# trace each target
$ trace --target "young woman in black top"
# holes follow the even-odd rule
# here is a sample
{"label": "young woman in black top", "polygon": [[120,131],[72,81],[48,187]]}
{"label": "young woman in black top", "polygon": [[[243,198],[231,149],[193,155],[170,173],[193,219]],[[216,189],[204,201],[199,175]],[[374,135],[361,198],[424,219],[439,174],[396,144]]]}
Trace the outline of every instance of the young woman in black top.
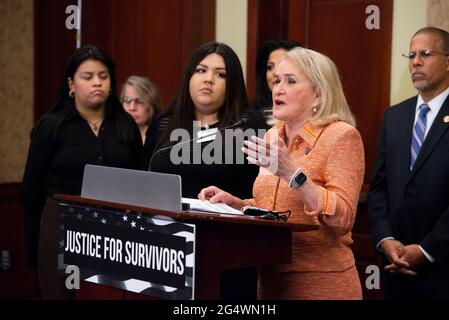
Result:
{"label": "young woman in black top", "polygon": [[[209,183],[216,185],[226,185],[239,194],[252,195],[252,183],[258,172],[256,168],[246,162],[237,164],[237,160],[244,160],[239,158],[241,152],[239,146],[242,142],[237,138],[232,141],[226,139],[225,130],[214,139],[201,142],[195,141],[185,146],[184,151],[190,151],[189,160],[181,163],[176,159],[178,153],[176,147],[168,148],[178,143],[177,134],[181,129],[188,135],[182,141],[198,138],[196,132],[211,132],[222,129],[235,123],[244,118],[246,123],[232,129],[253,129],[256,135],[260,129],[262,135],[267,126],[262,116],[257,112],[249,111],[242,70],[237,55],[230,47],[221,43],[211,42],[202,45],[193,53],[177,93],[165,112],[154,121],[147,132],[149,139],[145,146],[146,167],[151,171],[169,173],[181,175],[183,196],[196,198],[201,188]],[[212,148],[211,143],[217,148],[222,146],[222,157],[215,156],[213,164],[202,156],[206,154],[203,148]],[[240,180],[234,179],[238,175]]]}
{"label": "young woman in black top", "polygon": [[41,118],[32,131],[26,166],[22,184],[23,190],[23,200],[27,233],[29,259],[32,266],[37,266],[42,297],[46,299],[72,298],[73,293],[65,289],[65,278],[57,274],[57,239],[58,219],[55,201],[51,197],[55,193],[80,195],[84,165],[89,164],[126,168],[140,169],[142,150],[141,137],[138,128],[131,116],[125,112],[117,96],[113,61],[104,52],[93,46],[83,46],[75,51],[69,60],[64,79],[59,91],[59,97],[55,106]]}
{"label": "young woman in black top", "polygon": [[[189,61],[187,69],[183,76],[181,84],[174,99],[163,114],[152,124],[147,132],[148,137],[145,149],[148,166],[151,171],[181,175],[182,181],[182,193],[184,197],[196,198],[201,189],[209,185],[224,186],[245,197],[252,195],[252,186],[259,169],[247,162],[240,150],[243,140],[243,135],[238,135],[236,129],[252,129],[253,134],[263,135],[267,126],[262,115],[255,111],[248,111],[248,104],[242,70],[238,57],[230,47],[222,43],[212,42],[202,45],[194,51]],[[246,270],[239,273],[223,273],[221,284],[221,298],[256,298],[256,270]],[[181,151],[175,146],[179,141],[175,135],[181,131],[187,134],[182,141],[198,138],[197,131],[201,134],[214,133],[207,139],[199,139],[189,143],[184,143]],[[246,124],[229,130],[217,131],[237,123],[240,119],[245,119]],[[228,133],[236,133],[235,138],[229,138]],[[185,160],[180,162],[181,157]]]}

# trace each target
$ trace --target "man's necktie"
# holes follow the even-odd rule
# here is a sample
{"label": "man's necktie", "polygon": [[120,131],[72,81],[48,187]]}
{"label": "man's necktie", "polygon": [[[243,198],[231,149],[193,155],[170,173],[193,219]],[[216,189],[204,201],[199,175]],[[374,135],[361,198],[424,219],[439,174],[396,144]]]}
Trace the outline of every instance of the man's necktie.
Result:
{"label": "man's necktie", "polygon": [[420,151],[424,139],[426,128],[427,119],[426,118],[427,114],[430,110],[430,107],[426,104],[422,104],[419,108],[419,113],[418,118],[413,129],[412,139],[411,144],[411,154],[410,171],[412,171],[416,160]]}

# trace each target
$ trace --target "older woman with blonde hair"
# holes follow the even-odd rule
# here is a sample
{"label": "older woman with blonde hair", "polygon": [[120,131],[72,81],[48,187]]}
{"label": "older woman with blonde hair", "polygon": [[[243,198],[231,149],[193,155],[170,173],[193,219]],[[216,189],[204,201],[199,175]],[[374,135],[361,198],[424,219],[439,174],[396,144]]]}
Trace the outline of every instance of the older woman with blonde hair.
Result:
{"label": "older woman with blonde hair", "polygon": [[162,110],[162,106],[160,92],[157,86],[148,78],[134,75],[128,78],[123,85],[120,98],[124,108],[135,120],[140,130],[143,143],[145,143],[146,136],[146,132],[152,120]]}
{"label": "older woman with blonde hair", "polygon": [[244,149],[249,161],[261,167],[254,185],[252,199],[243,200],[215,187],[204,188],[199,195],[199,199],[209,199],[212,203],[224,202],[237,209],[249,205],[276,211],[291,211],[290,221],[318,225],[318,230],[292,234],[292,263],[260,268],[258,294],[260,299],[362,299],[362,292],[353,254],[349,247],[352,243],[351,231],[355,218],[359,194],[363,182],[364,170],[364,151],[361,137],[355,126],[355,121],[346,101],[336,66],[328,57],[309,49],[293,48],[283,57],[275,71],[273,94],[273,116],[278,122],[275,127],[269,130],[263,140],[253,136]]}

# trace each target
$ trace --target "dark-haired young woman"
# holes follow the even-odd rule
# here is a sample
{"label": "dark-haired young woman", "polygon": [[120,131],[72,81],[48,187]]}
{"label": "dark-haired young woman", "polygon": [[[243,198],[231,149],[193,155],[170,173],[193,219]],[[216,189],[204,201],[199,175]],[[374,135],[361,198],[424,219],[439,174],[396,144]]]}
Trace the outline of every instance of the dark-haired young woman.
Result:
{"label": "dark-haired young woman", "polygon": [[113,61],[101,50],[93,46],[83,46],[75,51],[70,57],[60,89],[57,103],[47,114],[42,117],[33,129],[23,181],[23,200],[27,233],[29,259],[32,266],[37,266],[42,299],[67,299],[73,297],[73,292],[66,290],[64,277],[58,275],[57,269],[58,257],[58,228],[57,205],[51,196],[55,193],[80,195],[84,165],[90,164],[135,169],[140,169],[142,150],[142,140],[137,126],[132,118],[123,108],[117,96]]}
{"label": "dark-haired young woman", "polygon": [[[242,69],[238,57],[230,47],[222,43],[211,42],[202,45],[194,51],[189,61],[180,86],[174,99],[163,114],[152,124],[147,132],[149,138],[145,146],[146,162],[151,171],[175,174],[182,176],[182,193],[184,197],[196,198],[201,189],[209,185],[226,187],[237,194],[251,196],[253,183],[258,173],[257,167],[248,163],[241,151],[244,135],[238,133],[249,133],[250,129],[255,134],[263,135],[267,127],[265,120],[259,112],[249,110]],[[245,299],[256,298],[256,272],[253,268],[222,273],[220,295],[222,299],[240,298]],[[245,125],[240,125],[227,130],[225,128],[236,123],[242,119],[246,119]],[[181,140],[186,142],[182,151],[174,145]],[[229,136],[235,132],[234,139]],[[187,143],[190,138],[195,141]],[[183,139],[178,139],[184,133]]]}
{"label": "dark-haired young woman", "polygon": [[256,59],[256,78],[255,99],[251,104],[251,108],[258,110],[270,110],[273,104],[272,99],[272,93],[274,82],[274,71],[280,59],[284,56],[286,52],[296,47],[300,46],[300,44],[294,41],[279,39],[271,40],[266,41],[259,47]]}

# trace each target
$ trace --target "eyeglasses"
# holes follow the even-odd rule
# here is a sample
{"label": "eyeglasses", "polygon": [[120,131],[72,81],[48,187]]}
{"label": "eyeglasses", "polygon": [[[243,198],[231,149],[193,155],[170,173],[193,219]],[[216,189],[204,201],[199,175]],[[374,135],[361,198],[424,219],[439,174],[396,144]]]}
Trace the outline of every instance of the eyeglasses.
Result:
{"label": "eyeglasses", "polygon": [[124,96],[120,97],[121,104],[130,104],[134,101],[136,105],[144,105],[145,103],[145,101],[139,98],[134,98],[134,99],[128,96]]}
{"label": "eyeglasses", "polygon": [[272,220],[281,221],[287,221],[291,214],[291,212],[289,209],[288,211],[282,212],[271,211],[263,215],[259,216],[260,219]]}
{"label": "eyeglasses", "polygon": [[402,54],[402,56],[410,60],[413,60],[418,55],[425,59],[438,54],[449,56],[449,53],[445,52],[434,51],[430,50],[420,50],[418,51],[411,51],[407,54]]}
{"label": "eyeglasses", "polygon": [[290,216],[291,212],[290,210],[280,212],[271,210],[268,210],[256,207],[250,206],[244,206],[241,210],[243,214],[248,216],[257,217],[261,219],[283,221],[287,221]]}

